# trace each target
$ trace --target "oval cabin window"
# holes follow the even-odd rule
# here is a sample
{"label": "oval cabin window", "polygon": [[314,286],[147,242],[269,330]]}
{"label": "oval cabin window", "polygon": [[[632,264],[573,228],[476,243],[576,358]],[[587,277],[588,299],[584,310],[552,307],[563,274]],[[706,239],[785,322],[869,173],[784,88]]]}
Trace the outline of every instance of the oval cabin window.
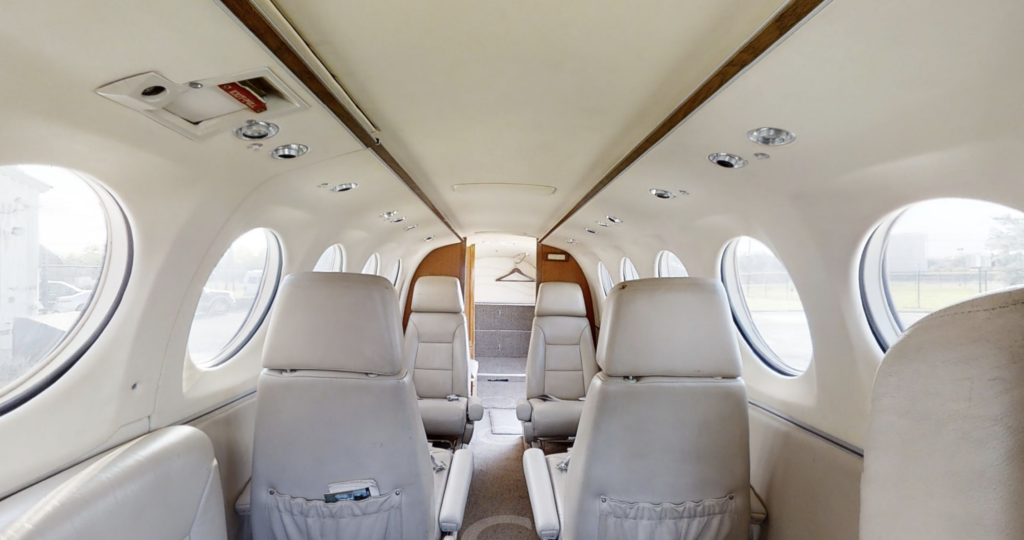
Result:
{"label": "oval cabin window", "polygon": [[115,200],[92,180],[70,170],[47,166],[0,166],[0,407],[29,397],[19,390],[30,387],[40,390],[54,380],[85,352],[105,326],[121,297],[130,265],[131,245],[127,222]]}
{"label": "oval cabin window", "polygon": [[812,359],[812,343],[808,324],[799,294],[786,268],[772,250],[758,240],[748,237],[741,237],[729,243],[725,251],[722,264],[722,275],[737,324],[750,346],[768,366],[785,375],[799,375],[808,368]]}
{"label": "oval cabin window", "polygon": [[315,272],[342,272],[344,268],[344,252],[342,246],[338,244],[334,244],[326,249],[319,258],[315,264],[313,270]]}
{"label": "oval cabin window", "polygon": [[188,353],[193,362],[201,366],[213,366],[228,360],[246,344],[264,320],[276,290],[280,276],[280,247],[276,235],[267,229],[259,228],[243,234],[234,241],[214,268],[202,290],[194,316],[188,340]]}
{"label": "oval cabin window", "polygon": [[1024,284],[1024,212],[991,202],[966,199],[937,199],[914,204],[878,225],[865,250],[861,275],[864,303],[873,329],[882,347],[887,349],[907,329],[930,313],[977,296]]}
{"label": "oval cabin window", "polygon": [[670,251],[664,250],[659,253],[656,259],[656,277],[662,278],[665,277],[689,277],[685,267],[678,257]]}

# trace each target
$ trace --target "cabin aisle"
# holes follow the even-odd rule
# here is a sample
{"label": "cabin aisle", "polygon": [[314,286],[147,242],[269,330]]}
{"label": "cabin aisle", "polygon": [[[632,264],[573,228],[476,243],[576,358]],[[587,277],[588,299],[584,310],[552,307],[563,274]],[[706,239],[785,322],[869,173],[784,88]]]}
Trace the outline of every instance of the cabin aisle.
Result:
{"label": "cabin aisle", "polygon": [[[481,358],[477,393],[482,399],[486,408],[483,420],[476,423],[475,432],[470,446],[475,456],[475,469],[465,515],[464,525],[459,535],[462,540],[531,540],[536,538],[522,464],[522,456],[525,449],[521,435],[497,435],[492,431],[505,432],[518,423],[515,417],[515,398],[525,396],[525,359],[497,358]],[[492,417],[499,421],[500,427],[492,430]],[[487,379],[509,379],[506,382]]]}

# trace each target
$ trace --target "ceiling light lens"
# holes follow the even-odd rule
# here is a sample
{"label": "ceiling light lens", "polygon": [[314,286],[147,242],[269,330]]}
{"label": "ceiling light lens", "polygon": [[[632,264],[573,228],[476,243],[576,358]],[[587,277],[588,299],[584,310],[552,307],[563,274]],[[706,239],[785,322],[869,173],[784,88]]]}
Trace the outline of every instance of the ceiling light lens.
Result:
{"label": "ceiling light lens", "polygon": [[429,237],[425,237],[424,240],[425,242],[429,242],[433,240],[436,237],[432,236],[427,236]]}
{"label": "ceiling light lens", "polygon": [[780,128],[768,127],[761,127],[748,132],[748,138],[752,141],[759,144],[770,146],[780,146],[790,144],[796,139],[796,135],[789,131]]}
{"label": "ceiling light lens", "polygon": [[394,218],[389,220],[390,223],[400,223],[402,222],[407,218],[403,217],[396,217]]}
{"label": "ceiling light lens", "polygon": [[271,151],[271,156],[275,159],[293,159],[301,156],[307,153],[309,149],[306,145],[298,144],[289,144],[287,145],[280,146]]}
{"label": "ceiling light lens", "polygon": [[344,184],[339,184],[332,187],[331,190],[333,192],[345,192],[349,191],[358,187],[358,183],[342,183]]}
{"label": "ceiling light lens", "polygon": [[614,216],[608,215],[610,216],[606,216],[606,219],[610,222],[615,224],[619,224],[623,223],[623,220]]}
{"label": "ceiling light lens", "polygon": [[261,121],[250,120],[244,125],[235,131],[235,136],[243,140],[259,140],[268,139],[279,133],[279,126],[275,124]]}
{"label": "ceiling light lens", "polygon": [[395,216],[399,212],[395,211],[386,211],[379,215],[381,217],[387,220]]}
{"label": "ceiling light lens", "polygon": [[418,225],[414,224],[412,225],[406,226],[403,230],[407,232],[417,228]]}
{"label": "ceiling light lens", "polygon": [[596,222],[599,226],[604,227],[610,227],[610,224],[606,222],[602,221],[598,221]]}
{"label": "ceiling light lens", "polygon": [[666,200],[675,198],[676,196],[675,194],[667,190],[654,188],[650,189],[650,193],[656,197],[660,199],[664,199]]}
{"label": "ceiling light lens", "polygon": [[590,228],[585,228],[585,231],[592,234],[597,234],[597,231]]}
{"label": "ceiling light lens", "polygon": [[741,168],[747,165],[747,161],[743,158],[734,154],[724,153],[715,153],[708,156],[708,160],[724,168],[735,169]]}

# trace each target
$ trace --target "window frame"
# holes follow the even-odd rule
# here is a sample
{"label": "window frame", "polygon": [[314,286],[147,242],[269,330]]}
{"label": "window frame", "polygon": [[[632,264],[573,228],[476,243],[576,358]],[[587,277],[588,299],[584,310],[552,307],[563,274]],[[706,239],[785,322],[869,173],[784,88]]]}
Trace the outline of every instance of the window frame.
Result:
{"label": "window frame", "polygon": [[[336,243],[329,246],[323,251],[314,264],[312,271],[329,273],[330,272],[344,272],[346,260],[344,248],[341,244]],[[333,252],[334,256],[334,260],[338,263],[331,266],[333,267],[328,270],[316,270],[316,264],[329,252]]]}
{"label": "window frame", "polygon": [[[657,254],[655,262],[655,277],[659,278],[676,277],[689,277],[689,273],[685,266],[676,254],[669,250],[662,250]],[[663,274],[663,269],[667,271],[668,267],[666,260],[669,255],[675,258],[683,268],[686,275],[684,276],[671,276]]]}
{"label": "window frame", "polygon": [[401,257],[393,264],[389,279],[395,288],[397,289],[400,281],[401,275],[403,268],[403,263]]}
{"label": "window frame", "polygon": [[[376,252],[371,255],[364,264],[362,269],[359,273],[366,275],[379,275],[381,263],[381,259],[379,253]],[[368,271],[370,268],[372,263],[372,272]]]}
{"label": "window frame", "polygon": [[102,208],[107,230],[107,238],[103,264],[88,307],[81,314],[75,325],[47,355],[44,359],[0,389],[0,417],[18,408],[43,392],[70,370],[91,348],[106,328],[120,306],[132,274],[134,259],[134,242],[131,224],[119,200],[99,181],[87,175],[71,169],[61,168],[77,177],[97,195],[97,202]]}
{"label": "window frame", "polygon": [[[262,229],[266,235],[268,240],[267,257],[259,288],[244,322],[239,326],[234,335],[221,350],[207,361],[197,362],[192,358],[188,343],[191,338],[191,326],[185,349],[186,358],[196,367],[203,370],[209,370],[221,366],[236,357],[241,350],[245,348],[263,325],[268,317],[281,282],[283,267],[283,250],[280,239],[276,232],[266,227],[254,227],[243,232],[235,237],[218,259],[202,286],[205,287],[217,266],[235,241],[251,231]],[[268,288],[268,277],[273,274],[273,283]],[[198,309],[198,301],[192,317],[194,322]],[[253,316],[259,308],[259,316]]]}
{"label": "window frame", "polygon": [[[621,282],[636,280],[641,279],[635,265],[628,256],[624,256],[620,261],[620,274]],[[630,272],[634,277],[627,277]]]}
{"label": "window frame", "polygon": [[598,261],[598,278],[604,297],[607,297],[610,292],[615,285],[609,271],[602,261]]}
{"label": "window frame", "polygon": [[[777,374],[791,378],[800,376],[808,370],[814,361],[813,335],[811,337],[811,357],[807,368],[803,371],[792,368],[770,347],[754,323],[752,314],[741,286],[738,281],[739,274],[736,257],[736,249],[739,242],[743,237],[739,236],[729,241],[723,250],[720,263],[720,277],[726,292],[734,322],[738,330],[754,353],[762,363]],[[769,247],[772,254],[784,266],[780,257]],[[754,240],[761,241],[753,237],[748,237]],[[786,272],[790,274],[787,267]]]}

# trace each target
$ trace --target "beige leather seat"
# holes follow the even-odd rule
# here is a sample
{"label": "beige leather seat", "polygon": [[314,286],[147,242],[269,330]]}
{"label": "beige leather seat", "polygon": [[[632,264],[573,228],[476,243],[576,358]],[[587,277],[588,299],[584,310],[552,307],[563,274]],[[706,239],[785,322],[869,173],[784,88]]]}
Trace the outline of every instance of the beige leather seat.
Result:
{"label": "beige leather seat", "polygon": [[[25,511],[18,520],[0,533],[4,540],[65,539],[135,540],[142,538],[157,540],[227,540],[224,503],[217,463],[210,438],[193,427],[177,426],[159,430],[116,448],[52,488],[49,493]],[[30,496],[32,488],[17,496]]]}
{"label": "beige leather seat", "polygon": [[526,388],[527,398],[517,401],[517,416],[523,424],[524,436],[527,442],[545,438],[562,439],[575,437],[583,406],[581,399],[585,397],[598,368],[595,358],[593,335],[586,313],[583,292],[578,284],[565,282],[547,282],[541,284],[538,290],[535,314],[527,358]]}
{"label": "beige leather seat", "polygon": [[1006,540],[1024,538],[1024,388],[1024,288],[977,298],[933,313],[912,326],[886,354],[875,378],[867,437],[861,491],[860,539],[938,540],[967,539]]}
{"label": "beige leather seat", "polygon": [[546,456],[537,448],[525,451],[524,466],[537,531],[542,539],[588,540],[677,538],[747,540],[750,516],[749,459],[747,399],[732,318],[722,285],[714,280],[691,278],[665,278],[630,281],[615,286],[606,300],[597,358],[602,371],[596,376],[587,395],[576,441],[571,453]]}
{"label": "beige leather seat", "polygon": [[[430,539],[460,529],[473,468],[471,451],[430,450],[424,431],[412,379],[403,356],[399,310],[394,289],[387,279],[371,275],[309,272],[290,275],[284,279],[269,324],[258,385],[251,500],[251,521],[255,540],[320,538]],[[360,501],[326,502],[326,494],[351,491],[356,485],[380,494]]]}
{"label": "beige leather seat", "polygon": [[457,277],[425,276],[416,280],[411,306],[412,310],[405,333],[405,351],[408,365],[414,366],[414,381],[419,400],[420,412],[428,438],[453,439],[468,443],[473,434],[473,422],[482,420],[483,410],[481,399],[470,395],[470,366],[468,334],[461,286]]}

